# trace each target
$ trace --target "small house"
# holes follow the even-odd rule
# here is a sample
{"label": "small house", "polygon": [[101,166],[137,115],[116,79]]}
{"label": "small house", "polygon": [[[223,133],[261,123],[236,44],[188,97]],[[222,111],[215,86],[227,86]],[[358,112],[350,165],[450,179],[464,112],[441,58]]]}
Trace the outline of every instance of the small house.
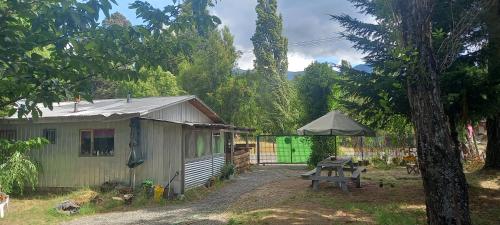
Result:
{"label": "small house", "polygon": [[0,138],[24,140],[34,137],[44,137],[51,142],[41,149],[32,152],[32,157],[41,164],[38,186],[43,187],[69,187],[96,186],[108,181],[116,181],[139,185],[144,179],[152,179],[155,183],[164,185],[171,184],[175,193],[182,193],[187,189],[203,185],[213,176],[218,176],[226,160],[225,152],[230,154],[235,133],[244,133],[250,130],[228,125],[211,109],[195,96],[176,96],[174,97],[159,97],[97,100],[91,102],[63,102],[54,105],[53,110],[42,108],[42,117],[19,119],[15,116],[7,118],[0,118]]}

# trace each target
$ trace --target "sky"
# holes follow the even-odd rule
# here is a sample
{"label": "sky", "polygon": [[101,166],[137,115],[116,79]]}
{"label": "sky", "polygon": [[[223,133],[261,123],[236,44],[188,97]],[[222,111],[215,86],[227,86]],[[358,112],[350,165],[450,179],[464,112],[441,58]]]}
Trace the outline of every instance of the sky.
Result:
{"label": "sky", "polygon": [[[278,10],[283,18],[283,33],[288,39],[289,44],[288,51],[289,71],[303,71],[312,61],[338,63],[342,60],[347,60],[353,65],[362,64],[363,54],[353,49],[351,43],[339,37],[339,33],[343,30],[337,22],[330,20],[330,15],[347,14],[365,21],[373,21],[368,16],[360,14],[347,0],[278,0]],[[228,26],[235,39],[235,46],[242,54],[237,63],[237,67],[244,69],[252,69],[254,57],[252,50],[253,46],[250,39],[255,31],[255,22],[256,18],[255,7],[258,0],[221,0],[210,11],[222,20],[222,26]],[[135,0],[120,0],[118,6],[114,6],[112,11],[118,11],[126,16],[134,25],[143,23],[140,19],[136,19],[134,10],[128,9],[128,5]],[[171,0],[146,0],[155,7],[163,7],[167,4],[171,4]]]}

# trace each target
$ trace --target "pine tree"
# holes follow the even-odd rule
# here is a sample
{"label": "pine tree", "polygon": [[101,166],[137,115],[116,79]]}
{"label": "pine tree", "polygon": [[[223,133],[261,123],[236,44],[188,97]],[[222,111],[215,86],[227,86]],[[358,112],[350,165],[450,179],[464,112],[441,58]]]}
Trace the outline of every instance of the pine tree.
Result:
{"label": "pine tree", "polygon": [[[426,197],[428,224],[470,224],[467,187],[461,164],[454,124],[449,124],[455,113],[465,115],[469,109],[480,109],[481,105],[476,102],[472,105],[465,105],[463,111],[443,106],[443,103],[451,105],[444,96],[451,95],[452,88],[441,93],[442,86],[441,82],[457,74],[457,71],[465,68],[456,62],[464,63],[473,58],[473,54],[463,55],[467,47],[485,40],[477,33],[481,32],[478,17],[486,1],[453,1],[453,8],[450,1],[414,0],[401,0],[380,2],[375,0],[351,0],[355,6],[360,8],[362,12],[376,17],[377,24],[364,23],[348,16],[334,16],[347,30],[345,37],[354,43],[355,47],[367,53],[366,61],[374,66],[375,76],[382,76],[381,81],[388,81],[380,93],[395,91],[407,96],[409,101],[408,114],[415,128],[419,161]],[[357,81],[374,81],[378,84],[385,84],[369,76],[356,76]],[[396,111],[399,104],[389,104],[388,109]],[[368,102],[373,103],[378,99],[364,96]],[[456,23],[452,18],[461,18],[460,23]],[[467,99],[468,95],[462,95],[461,99]],[[476,88],[475,94],[482,92]],[[394,84],[399,88],[390,88]]]}
{"label": "pine tree", "polygon": [[287,46],[288,42],[286,37],[282,36],[282,32],[283,28],[281,15],[277,11],[277,0],[259,0],[256,9],[257,17],[255,33],[251,39],[254,46],[254,53],[256,57],[254,64],[256,71],[259,75],[259,91],[261,95],[259,102],[261,108],[264,114],[262,123],[265,131],[272,133],[284,133],[293,128],[291,123],[292,119],[291,110],[291,97],[289,84],[286,76],[288,64],[287,55]]}

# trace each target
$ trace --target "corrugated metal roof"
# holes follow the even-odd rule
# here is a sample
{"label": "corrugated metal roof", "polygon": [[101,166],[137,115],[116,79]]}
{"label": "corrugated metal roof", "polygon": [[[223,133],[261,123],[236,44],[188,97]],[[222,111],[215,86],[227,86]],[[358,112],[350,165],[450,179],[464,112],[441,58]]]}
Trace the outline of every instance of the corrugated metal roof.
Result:
{"label": "corrugated metal roof", "polygon": [[[93,103],[85,101],[77,102],[77,112],[74,111],[74,106],[75,102],[64,102],[53,104],[53,111],[40,105],[40,108],[42,112],[42,118],[60,118],[101,116],[108,117],[120,115],[134,115],[141,116],[156,110],[158,110],[177,104],[188,101],[192,102],[195,101],[201,103],[205,110],[222,121],[213,111],[194,95],[190,95],[186,96],[153,97],[141,98],[132,98],[129,104],[126,99],[112,99],[94,100]],[[17,114],[13,115],[7,119],[17,119]],[[32,118],[29,114],[27,118]]]}

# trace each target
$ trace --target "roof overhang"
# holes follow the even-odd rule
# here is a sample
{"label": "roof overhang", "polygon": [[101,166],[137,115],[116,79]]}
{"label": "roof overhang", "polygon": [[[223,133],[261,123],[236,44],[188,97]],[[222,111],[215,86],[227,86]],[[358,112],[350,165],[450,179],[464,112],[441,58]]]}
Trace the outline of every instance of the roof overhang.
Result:
{"label": "roof overhang", "polygon": [[108,116],[100,115],[92,115],[70,116],[51,117],[29,118],[0,118],[0,122],[7,124],[24,124],[28,123],[39,124],[56,123],[79,122],[110,122],[130,119],[131,118],[138,117],[141,115],[138,113],[131,113],[127,114],[113,114]]}

